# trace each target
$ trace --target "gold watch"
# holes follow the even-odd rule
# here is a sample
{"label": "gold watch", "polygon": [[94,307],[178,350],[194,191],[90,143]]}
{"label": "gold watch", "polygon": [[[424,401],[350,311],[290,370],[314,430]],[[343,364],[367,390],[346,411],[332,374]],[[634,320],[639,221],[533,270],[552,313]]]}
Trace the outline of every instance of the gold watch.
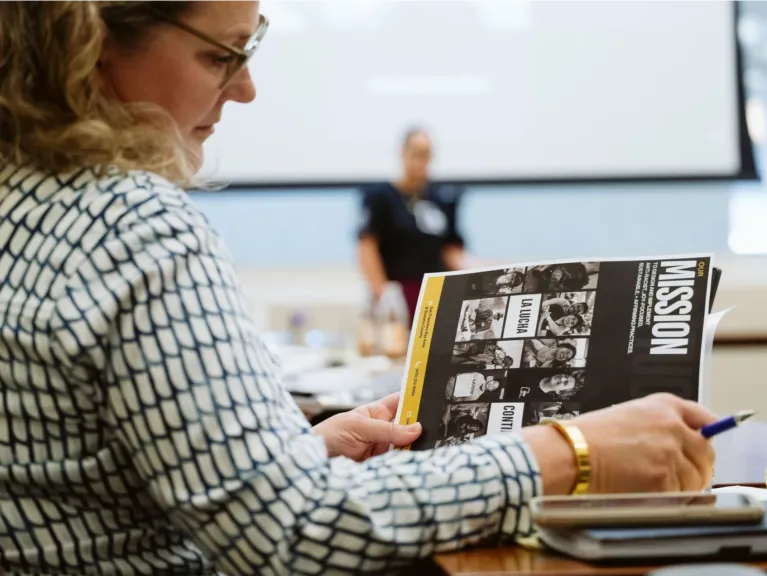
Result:
{"label": "gold watch", "polygon": [[554,427],[570,444],[574,454],[577,471],[576,483],[571,491],[571,495],[581,495],[588,492],[591,473],[591,469],[588,445],[581,431],[577,426],[570,424],[566,424],[556,420],[551,419],[541,423]]}

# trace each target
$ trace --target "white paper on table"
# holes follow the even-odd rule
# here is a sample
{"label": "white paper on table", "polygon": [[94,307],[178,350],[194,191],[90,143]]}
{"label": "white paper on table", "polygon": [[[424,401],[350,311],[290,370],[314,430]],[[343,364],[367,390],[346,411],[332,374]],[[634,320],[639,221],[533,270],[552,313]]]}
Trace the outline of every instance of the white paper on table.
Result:
{"label": "white paper on table", "polygon": [[733,493],[744,494],[752,497],[759,502],[767,502],[767,488],[759,488],[747,486],[728,486],[726,487],[716,488],[711,491],[714,493]]}
{"label": "white paper on table", "polygon": [[722,311],[715,313],[710,313],[707,317],[704,326],[704,340],[701,352],[703,360],[701,368],[700,386],[698,399],[699,403],[708,408],[711,407],[710,401],[711,391],[711,369],[710,365],[712,356],[715,333],[719,323],[726,314],[736,307],[733,306]]}

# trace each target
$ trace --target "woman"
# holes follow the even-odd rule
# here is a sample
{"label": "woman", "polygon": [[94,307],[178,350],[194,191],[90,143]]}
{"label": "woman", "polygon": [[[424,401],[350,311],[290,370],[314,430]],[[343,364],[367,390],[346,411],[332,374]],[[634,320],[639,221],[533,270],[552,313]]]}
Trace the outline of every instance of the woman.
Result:
{"label": "woman", "polygon": [[548,308],[543,307],[541,314],[541,329],[538,336],[545,337],[559,337],[578,334],[587,334],[589,330],[586,322],[582,316],[578,314],[569,314],[561,316],[557,319],[553,317]]}
{"label": "woman", "polygon": [[408,131],[402,142],[402,173],[396,181],[383,183],[366,188],[363,192],[363,221],[359,231],[358,249],[360,266],[375,299],[381,298],[391,283],[399,286],[412,322],[424,274],[462,269],[465,265],[464,243],[457,226],[457,211],[460,189],[451,185],[439,185],[429,180],[429,166],[432,156],[432,142],[428,133],[419,127]]}
{"label": "woman", "polygon": [[572,343],[555,340],[545,340],[531,339],[526,342],[523,354],[523,366],[531,368],[552,368],[569,366],[569,364],[577,354],[575,346]]}
{"label": "woman", "polygon": [[585,379],[585,372],[582,370],[577,370],[571,373],[560,373],[542,378],[539,383],[539,389],[549,395],[559,398],[569,398],[573,396],[582,389]]}
{"label": "woman", "polygon": [[[496,536],[513,536],[531,530],[526,506],[535,494],[570,492],[579,475],[568,441],[553,428],[541,427],[429,452],[381,452],[411,443],[421,430],[392,425],[396,396],[329,419],[312,430],[281,383],[278,366],[252,328],[232,262],[222,242],[179,186],[190,182],[202,159],[202,143],[212,132],[226,102],[250,102],[256,94],[246,64],[267,29],[256,2],[0,2],[0,267],[0,492],[0,569],[13,573],[232,574],[354,573],[396,568],[417,558]],[[696,429],[715,419],[706,409],[673,397],[658,395],[572,420],[586,439],[593,473],[588,489],[597,492],[701,488],[710,478],[714,453]],[[456,482],[472,483],[477,490],[454,491]]]}

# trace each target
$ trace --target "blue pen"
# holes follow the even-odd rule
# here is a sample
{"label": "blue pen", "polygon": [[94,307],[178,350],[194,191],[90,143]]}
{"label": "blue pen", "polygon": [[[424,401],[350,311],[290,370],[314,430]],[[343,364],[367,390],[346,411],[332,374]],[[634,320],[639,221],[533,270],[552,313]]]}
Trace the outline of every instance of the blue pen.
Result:
{"label": "blue pen", "polygon": [[727,417],[716,422],[703,427],[701,430],[702,435],[706,438],[710,438],[718,434],[736,427],[746,420],[752,417],[756,412],[752,410],[739,411],[734,415]]}

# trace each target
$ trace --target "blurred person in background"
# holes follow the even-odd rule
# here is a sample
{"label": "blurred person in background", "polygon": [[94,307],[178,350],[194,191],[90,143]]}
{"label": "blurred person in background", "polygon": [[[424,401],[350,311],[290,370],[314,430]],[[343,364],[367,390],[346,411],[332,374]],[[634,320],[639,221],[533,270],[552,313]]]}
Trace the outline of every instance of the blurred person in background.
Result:
{"label": "blurred person in background", "polygon": [[[394,424],[397,394],[310,426],[282,382],[280,364],[255,331],[229,249],[182,187],[194,185],[204,146],[227,102],[249,103],[256,94],[247,64],[268,29],[257,2],[0,1],[0,224],[0,528],[0,572],[19,574],[152,574],[197,575],[352,574],[391,571],[436,552],[532,533],[529,504],[537,495],[572,493],[579,477],[573,449],[563,435],[546,425],[431,451],[383,452],[415,442],[422,428]],[[667,395],[655,395],[570,420],[588,443],[591,492],[701,490],[711,478],[715,453],[697,429],[717,418],[700,405]]]}
{"label": "blurred person in background", "polygon": [[424,274],[463,269],[465,265],[464,241],[457,226],[457,211],[461,188],[447,184],[441,185],[430,181],[429,167],[433,154],[432,138],[421,127],[408,130],[403,140],[401,152],[402,164],[401,175],[394,181],[370,186],[363,190],[362,224],[359,230],[359,262],[376,302],[389,292],[401,289],[411,320],[414,314]]}

